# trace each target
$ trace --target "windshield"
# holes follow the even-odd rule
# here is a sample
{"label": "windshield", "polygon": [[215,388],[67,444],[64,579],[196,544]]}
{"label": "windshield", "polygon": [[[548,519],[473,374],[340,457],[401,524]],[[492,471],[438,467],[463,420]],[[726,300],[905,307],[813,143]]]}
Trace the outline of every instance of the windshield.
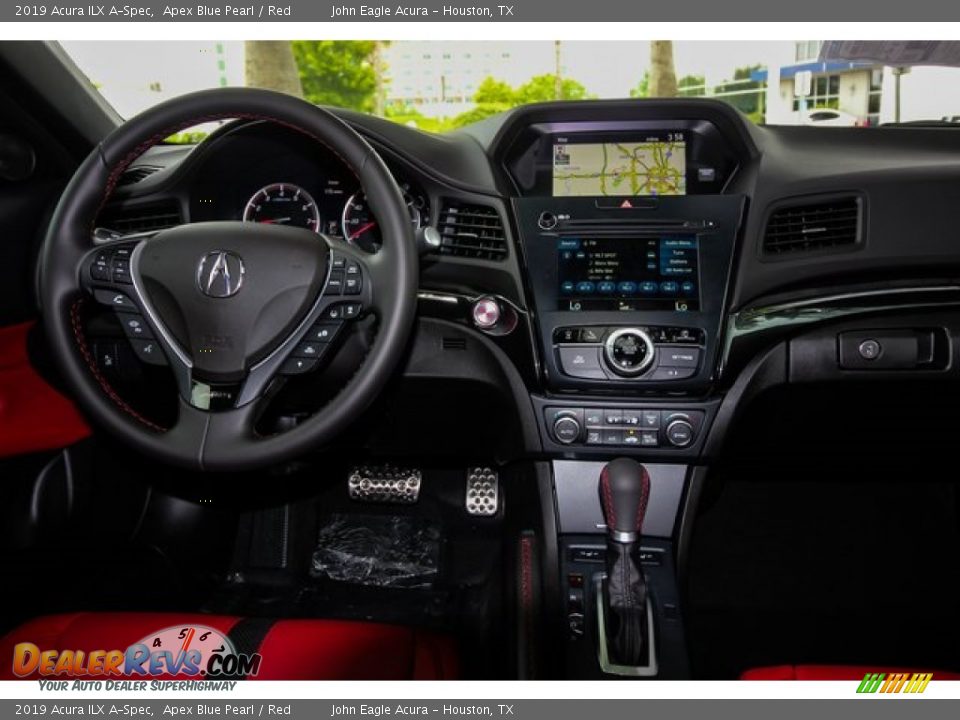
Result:
{"label": "windshield", "polygon": [[[199,89],[229,86],[263,87],[300,95],[312,102],[372,113],[406,125],[437,133],[452,130],[520,105],[543,101],[638,97],[708,97],[728,102],[755,123],[869,127],[891,122],[960,121],[960,68],[915,63],[940,61],[937,54],[910,54],[913,45],[935,46],[939,43],[909,43],[642,41],[554,41],[466,42],[414,41],[326,41],[168,42],[63,42],[63,47],[98,91],[125,118],[170,97]],[[182,141],[195,141],[203,131],[179,136]]]}

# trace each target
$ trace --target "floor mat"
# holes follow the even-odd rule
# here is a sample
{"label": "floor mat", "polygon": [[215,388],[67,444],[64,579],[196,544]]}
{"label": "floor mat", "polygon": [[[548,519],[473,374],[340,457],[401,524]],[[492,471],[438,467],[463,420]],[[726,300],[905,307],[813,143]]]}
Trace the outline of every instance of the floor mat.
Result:
{"label": "floor mat", "polygon": [[401,588],[430,588],[439,573],[440,531],[436,525],[420,518],[383,515],[372,516],[335,514],[321,521],[318,533],[317,546],[313,553],[310,573],[312,577],[366,586]]}

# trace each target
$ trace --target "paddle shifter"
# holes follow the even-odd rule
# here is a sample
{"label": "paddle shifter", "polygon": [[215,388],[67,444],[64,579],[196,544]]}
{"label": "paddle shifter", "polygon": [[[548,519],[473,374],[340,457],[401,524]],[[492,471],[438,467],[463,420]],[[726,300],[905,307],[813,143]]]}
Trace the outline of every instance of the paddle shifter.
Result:
{"label": "paddle shifter", "polygon": [[601,472],[599,487],[601,505],[608,530],[606,561],[606,580],[603,584],[601,601],[604,605],[604,617],[608,618],[605,629],[607,644],[613,662],[627,666],[645,665],[647,634],[647,589],[641,567],[640,552],[641,533],[650,493],[650,478],[644,466],[629,458],[618,458],[606,464]]}

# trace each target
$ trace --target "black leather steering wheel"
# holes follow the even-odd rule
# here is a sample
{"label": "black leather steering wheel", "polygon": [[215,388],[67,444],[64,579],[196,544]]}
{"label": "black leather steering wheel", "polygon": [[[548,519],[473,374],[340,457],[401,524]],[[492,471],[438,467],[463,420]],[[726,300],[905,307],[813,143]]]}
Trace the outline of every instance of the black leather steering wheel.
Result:
{"label": "black leather steering wheel", "polygon": [[[86,158],[65,189],[49,227],[41,258],[40,293],[44,323],[54,356],[79,405],[96,423],[144,454],[196,470],[235,471],[279,463],[326,445],[378,396],[403,354],[415,316],[418,256],[402,193],[381,158],[354,130],[332,114],[293,97],[262,90],[226,89],[192,93],[155,106],[116,129]],[[144,151],[175,132],[205,122],[230,118],[268,121],[299,131],[338,155],[357,176],[384,237],[383,247],[374,256],[306,229],[239,222],[187,223],[147,238],[95,243],[93,225],[125,169]],[[133,340],[138,332],[161,348],[175,375],[180,396],[178,421],[169,429],[161,429],[132,410],[101,376],[84,339],[80,308],[85,299],[100,292],[123,296],[131,305],[117,315]],[[291,430],[264,438],[254,428],[271,385],[304,342],[324,340],[323,333],[357,315],[371,313],[377,317],[377,332],[364,362],[332,400]]]}

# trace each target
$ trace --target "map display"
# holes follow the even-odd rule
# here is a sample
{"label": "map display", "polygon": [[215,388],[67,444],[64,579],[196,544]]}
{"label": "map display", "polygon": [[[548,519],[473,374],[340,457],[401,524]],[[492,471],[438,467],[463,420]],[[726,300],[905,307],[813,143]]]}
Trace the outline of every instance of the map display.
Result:
{"label": "map display", "polygon": [[686,191],[685,141],[652,140],[654,141],[636,142],[555,144],[553,148],[553,196],[636,196],[683,195]]}

